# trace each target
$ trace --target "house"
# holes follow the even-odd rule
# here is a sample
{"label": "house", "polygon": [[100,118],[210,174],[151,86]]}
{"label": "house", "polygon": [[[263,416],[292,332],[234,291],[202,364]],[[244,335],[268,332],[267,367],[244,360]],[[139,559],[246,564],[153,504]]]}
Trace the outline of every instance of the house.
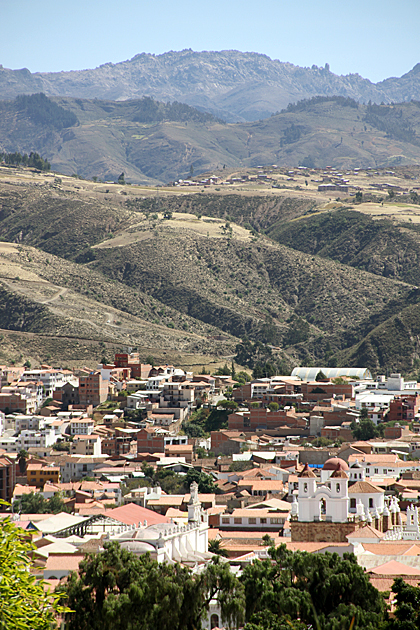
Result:
{"label": "house", "polygon": [[211,450],[215,455],[224,454],[240,453],[242,444],[246,443],[247,438],[245,437],[245,433],[241,431],[225,430],[211,431]]}
{"label": "house", "polygon": [[75,435],[88,435],[92,434],[94,430],[95,424],[93,420],[89,418],[73,418],[70,422],[70,434],[74,436]]}
{"label": "house", "polygon": [[6,386],[0,390],[0,410],[7,414],[15,412],[21,412],[25,414],[33,414],[36,412],[39,402],[36,393],[28,387]]}
{"label": "house", "polygon": [[69,455],[60,458],[59,462],[61,478],[63,482],[69,482],[75,480],[79,480],[87,476],[92,476],[96,467],[106,461],[107,457],[103,456],[98,457],[90,456]]}
{"label": "house", "polygon": [[72,442],[70,446],[70,453],[73,454],[88,456],[95,456],[93,457],[101,456],[101,439],[99,435],[92,434],[88,435],[75,435]]}
{"label": "house", "polygon": [[60,467],[57,466],[39,463],[34,463],[28,462],[26,470],[28,485],[33,485],[39,488],[43,487],[46,482],[54,484],[58,483],[60,480]]}
{"label": "house", "polygon": [[291,505],[286,502],[283,509],[267,508],[256,508],[252,507],[243,509],[236,509],[230,514],[223,513],[219,515],[219,529],[223,530],[244,531],[253,531],[278,532],[282,530],[285,522],[290,511]]}
{"label": "house", "polygon": [[60,580],[65,577],[67,577],[72,572],[77,572],[81,561],[85,558],[85,553],[73,553],[69,554],[65,553],[50,553],[48,556],[45,567],[43,571],[43,578],[46,580],[55,579]]}
{"label": "house", "polygon": [[54,400],[62,403],[62,409],[67,410],[70,405],[80,405],[79,387],[73,383],[68,382],[60,387],[56,388],[53,392],[53,398]]}
{"label": "house", "polygon": [[188,444],[178,444],[180,445],[173,444],[169,444],[165,446],[165,455],[169,457],[185,457],[185,461],[190,464],[192,463],[193,459],[193,446]]}

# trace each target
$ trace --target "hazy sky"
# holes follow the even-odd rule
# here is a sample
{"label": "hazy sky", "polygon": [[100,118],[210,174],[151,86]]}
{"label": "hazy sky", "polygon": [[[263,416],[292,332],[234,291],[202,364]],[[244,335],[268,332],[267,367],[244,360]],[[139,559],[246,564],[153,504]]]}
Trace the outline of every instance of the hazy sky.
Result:
{"label": "hazy sky", "polygon": [[214,50],[233,49],[263,53],[272,58],[302,66],[330,64],[331,71],[338,74],[357,73],[376,82],[390,76],[401,76],[420,61],[420,0],[287,0],[212,0],[205,2],[198,0],[126,0],[122,3],[115,0],[44,0],[0,0],[0,62],[4,67],[16,69],[26,67],[33,72],[69,70],[92,68],[109,61],[116,62],[128,59],[141,52],[160,54],[169,50]]}

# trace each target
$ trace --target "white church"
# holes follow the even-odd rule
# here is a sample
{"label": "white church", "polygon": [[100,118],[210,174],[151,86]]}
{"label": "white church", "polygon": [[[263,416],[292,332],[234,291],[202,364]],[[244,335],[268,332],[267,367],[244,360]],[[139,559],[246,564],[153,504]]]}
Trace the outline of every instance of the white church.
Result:
{"label": "white church", "polygon": [[315,474],[306,464],[298,479],[298,494],[292,505],[291,515],[300,522],[315,522],[344,523],[353,517],[357,516],[359,520],[370,522],[380,519],[388,509],[385,504],[384,495],[384,490],[365,480],[365,471],[356,461],[350,469],[345,461],[338,458],[332,458],[325,463],[321,473],[321,482],[319,483]]}

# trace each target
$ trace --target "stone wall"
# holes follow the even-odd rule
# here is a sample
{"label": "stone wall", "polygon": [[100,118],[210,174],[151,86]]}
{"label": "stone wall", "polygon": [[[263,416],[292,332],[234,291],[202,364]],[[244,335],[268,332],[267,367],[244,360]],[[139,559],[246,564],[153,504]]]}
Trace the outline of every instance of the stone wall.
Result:
{"label": "stone wall", "polygon": [[351,533],[359,529],[359,523],[354,522],[338,523],[332,523],[323,521],[317,522],[301,522],[292,520],[290,524],[291,530],[291,542],[348,542],[346,536]]}

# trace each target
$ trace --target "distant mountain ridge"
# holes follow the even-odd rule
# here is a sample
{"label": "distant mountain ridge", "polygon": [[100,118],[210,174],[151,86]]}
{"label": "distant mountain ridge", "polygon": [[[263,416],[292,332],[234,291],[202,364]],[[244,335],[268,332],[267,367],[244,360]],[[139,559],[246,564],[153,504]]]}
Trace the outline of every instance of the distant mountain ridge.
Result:
{"label": "distant mountain ridge", "polygon": [[392,77],[375,84],[357,74],[337,75],[330,71],[328,64],[323,67],[304,68],[257,53],[232,50],[196,52],[188,49],[181,51],[172,51],[157,55],[141,53],[128,60],[116,64],[107,63],[94,69],[53,73],[31,73],[28,69],[14,70],[0,67],[0,99],[14,99],[17,95],[42,92],[49,96],[56,96],[105,99],[118,101],[141,98],[146,95],[162,101],[179,101],[209,112],[230,122],[239,121],[251,121],[265,118],[287,106],[291,102],[318,95],[328,96],[340,95],[364,102],[387,103],[420,100],[420,63],[400,78]]}

